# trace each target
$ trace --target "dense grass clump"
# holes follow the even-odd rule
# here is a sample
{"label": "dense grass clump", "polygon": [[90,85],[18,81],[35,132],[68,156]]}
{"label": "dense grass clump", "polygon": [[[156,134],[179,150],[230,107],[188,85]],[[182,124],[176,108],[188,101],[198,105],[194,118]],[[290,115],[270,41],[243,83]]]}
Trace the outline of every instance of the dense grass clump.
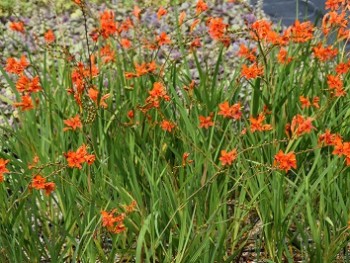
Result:
{"label": "dense grass clump", "polygon": [[327,0],[326,5],[327,13],[319,25],[298,21],[288,28],[281,29],[265,19],[256,19],[251,8],[242,1],[227,1],[226,8],[239,8],[245,12],[240,25],[231,24],[229,17],[216,15],[214,6],[202,0],[187,3],[127,8],[122,18],[107,6],[96,12],[86,0],[73,0],[69,10],[80,18],[81,33],[72,46],[66,32],[45,26],[39,35],[26,28],[26,24],[16,16],[7,21],[8,36],[17,44],[13,54],[5,59],[0,67],[2,86],[12,89],[13,99],[1,95],[0,99],[18,111],[15,121],[1,123],[0,158],[0,262],[247,262],[254,260],[264,262],[348,262],[350,195],[350,167],[349,52],[345,45],[349,39],[349,5],[345,1]]}

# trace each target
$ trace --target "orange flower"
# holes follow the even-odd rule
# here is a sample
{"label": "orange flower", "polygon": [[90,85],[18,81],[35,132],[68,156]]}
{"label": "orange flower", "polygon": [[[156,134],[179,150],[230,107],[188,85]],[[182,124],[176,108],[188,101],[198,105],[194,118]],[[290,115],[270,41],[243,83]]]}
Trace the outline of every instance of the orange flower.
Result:
{"label": "orange flower", "polygon": [[46,179],[40,175],[36,175],[32,180],[31,187],[32,188],[39,190],[40,189],[44,189],[45,187]]}
{"label": "orange flower", "polygon": [[150,97],[157,98],[163,98],[168,101],[170,100],[170,97],[168,96],[164,86],[161,82],[154,82],[153,87],[153,89],[149,91]]}
{"label": "orange flower", "polygon": [[219,159],[220,160],[222,165],[224,166],[227,165],[231,165],[236,159],[238,155],[236,149],[231,150],[233,151],[228,152],[225,150],[221,150],[221,155]]}
{"label": "orange flower", "polygon": [[66,120],[64,120],[64,124],[68,127],[63,128],[63,131],[71,130],[82,129],[82,125],[79,115],[77,114],[76,116]]}
{"label": "orange flower", "polygon": [[55,36],[52,30],[50,28],[49,30],[45,32],[44,37],[45,40],[47,44],[50,44],[55,41]]}
{"label": "orange flower", "polygon": [[39,160],[39,157],[36,155],[35,155],[32,161],[33,162],[28,164],[28,169],[30,170],[34,168],[36,168],[34,167],[38,164]]}
{"label": "orange flower", "polygon": [[305,96],[300,96],[299,99],[301,103],[302,107],[302,109],[307,108],[309,108],[311,105],[311,103],[308,98],[304,97]]}
{"label": "orange flower", "polygon": [[183,23],[184,21],[184,20],[186,17],[186,12],[184,11],[182,11],[179,16],[178,22],[180,27]]}
{"label": "orange flower", "polygon": [[281,48],[277,56],[277,59],[279,63],[284,64],[289,64],[293,59],[292,57],[288,57],[288,53],[286,49],[282,48]]}
{"label": "orange flower", "polygon": [[196,15],[198,15],[203,12],[207,10],[208,8],[207,4],[202,0],[198,0],[198,1],[196,5]]}
{"label": "orange flower", "polygon": [[171,42],[171,41],[168,35],[164,32],[163,32],[158,36],[157,36],[156,40],[158,44],[158,46],[162,46],[168,44],[172,43]]}
{"label": "orange flower", "polygon": [[162,7],[160,7],[157,12],[157,17],[159,21],[163,16],[165,16],[167,14],[167,10]]}
{"label": "orange flower", "polygon": [[321,134],[318,139],[318,143],[324,143],[326,145],[333,145],[335,136],[335,134],[332,134],[329,129],[326,129],[325,133]]}
{"label": "orange flower", "polygon": [[133,14],[139,21],[141,17],[141,11],[142,11],[139,7],[135,5],[133,10]]}
{"label": "orange flower", "polygon": [[126,38],[122,38],[120,42],[121,46],[125,49],[129,49],[132,45],[131,41],[130,40]]}
{"label": "orange flower", "polygon": [[[88,95],[92,101],[94,101],[98,106],[98,97],[99,91],[93,88],[90,88],[88,91]],[[99,106],[103,108],[107,108],[108,106],[105,101],[107,99],[111,96],[110,95],[109,93],[104,95],[100,98]]]}
{"label": "orange flower", "polygon": [[20,102],[13,103],[13,106],[16,107],[20,107],[22,111],[30,110],[34,108],[32,99],[31,98],[29,95],[25,95],[21,96],[22,101]]}
{"label": "orange flower", "polygon": [[106,227],[109,232],[116,234],[126,231],[126,228],[124,224],[125,215],[124,213],[120,214],[117,214],[117,210],[112,210],[111,212],[103,211],[101,211],[102,219],[102,226]]}
{"label": "orange flower", "polygon": [[163,130],[166,131],[170,132],[175,128],[175,124],[167,120],[163,120],[160,125]]}
{"label": "orange flower", "polygon": [[89,155],[85,155],[85,161],[86,161],[88,165],[92,165],[94,162],[96,158],[95,155],[91,154]]}
{"label": "orange flower", "polygon": [[201,47],[201,42],[200,38],[196,38],[191,42],[190,47],[193,48],[197,48]]}
{"label": "orange flower", "polygon": [[297,115],[293,117],[291,124],[291,132],[297,136],[300,136],[306,133],[310,133],[314,127],[312,124],[313,118],[310,117],[306,118],[305,118],[301,115],[297,114]]}
{"label": "orange flower", "polygon": [[250,130],[253,134],[256,131],[265,131],[272,130],[272,126],[269,124],[263,124],[263,122],[265,119],[265,115],[262,113],[260,113],[257,118],[255,118],[252,116],[250,116]]}
{"label": "orange flower", "polygon": [[257,20],[259,21],[255,21],[251,26],[251,30],[250,34],[254,40],[265,40],[270,32],[271,32],[271,22],[270,22],[266,20]]}
{"label": "orange flower", "polygon": [[315,97],[313,98],[313,102],[311,103],[309,99],[303,96],[300,96],[299,99],[301,103],[302,107],[302,109],[306,108],[310,108],[308,107],[312,106],[316,108],[319,108],[320,107],[318,103],[319,101],[319,97]]}
{"label": "orange flower", "polygon": [[294,153],[295,152],[289,152],[291,153],[284,154],[282,150],[281,150],[275,155],[274,160],[274,166],[277,166],[278,168],[287,172],[292,168],[296,169],[297,168],[296,157]]}
{"label": "orange flower", "polygon": [[127,114],[127,115],[129,119],[133,119],[134,117],[134,111],[133,110],[129,110]]}
{"label": "orange flower", "polygon": [[117,26],[115,22],[115,16],[113,12],[114,11],[106,10],[100,15],[100,20],[101,34],[105,39],[114,34],[117,32]]}
{"label": "orange flower", "polygon": [[39,76],[36,76],[32,79],[31,79],[27,77],[23,74],[24,75],[21,75],[17,81],[16,85],[16,89],[20,92],[26,92],[30,93],[34,92],[38,92],[42,90],[40,83]]}
{"label": "orange flower", "polygon": [[333,58],[338,54],[338,50],[335,48],[333,48],[330,46],[323,47],[321,43],[320,43],[315,47],[313,48],[314,56],[318,59],[323,62],[327,61]]}
{"label": "orange flower", "polygon": [[39,190],[45,190],[45,194],[47,195],[50,195],[52,191],[54,191],[56,186],[54,182],[46,182],[46,178],[45,178],[40,175],[36,175],[32,180],[32,182],[30,186],[30,188],[33,188]]}
{"label": "orange flower", "polygon": [[200,23],[200,19],[195,19],[192,23],[190,27],[190,32],[194,32],[193,31],[198,24]]}
{"label": "orange flower", "polygon": [[240,48],[237,55],[241,57],[243,57],[247,59],[252,62],[254,62],[256,59],[256,48],[254,48],[251,52],[250,50],[246,45],[242,44],[241,43]]}
{"label": "orange flower", "polygon": [[67,159],[68,165],[68,166],[73,168],[75,167],[81,169],[82,169],[82,164],[87,161],[90,166],[94,161],[96,156],[92,155],[88,155],[86,148],[87,150],[87,148],[85,144],[82,145],[82,146],[78,148],[76,152],[72,151],[68,151],[70,152],[64,154],[65,158]]}
{"label": "orange flower", "polygon": [[122,207],[126,210],[125,211],[127,214],[130,213],[134,212],[136,209],[137,203],[134,199],[129,205],[126,205]]}
{"label": "orange flower", "polygon": [[318,108],[316,109],[320,108],[319,104],[319,100],[320,100],[318,96],[317,96],[313,98],[312,103],[313,107]]}
{"label": "orange flower", "polygon": [[225,31],[228,25],[224,23],[222,18],[212,18],[212,17],[208,19],[208,31],[210,36],[215,40],[219,40],[224,37]]}
{"label": "orange flower", "polygon": [[348,73],[348,72],[350,68],[350,63],[340,63],[336,66],[336,70],[337,74],[344,74]]}
{"label": "orange flower", "polygon": [[27,60],[25,55],[22,55],[19,61],[18,61],[14,58],[8,58],[5,70],[9,73],[11,73],[19,75],[29,66],[29,62]]}
{"label": "orange flower", "polygon": [[332,11],[337,10],[338,10],[342,3],[343,4],[346,2],[343,0],[327,0],[325,3],[325,9],[331,9]]}
{"label": "orange flower", "polygon": [[111,49],[111,47],[107,44],[101,48],[100,51],[100,55],[102,58],[103,63],[107,63],[115,61],[116,56],[115,55],[115,51]]}
{"label": "orange flower", "polygon": [[185,167],[187,163],[188,164],[189,164],[193,162],[193,160],[188,160],[188,158],[190,154],[191,153],[186,152],[184,154],[183,152],[182,161],[182,166]]}
{"label": "orange flower", "polygon": [[327,83],[330,89],[335,90],[335,95],[336,97],[345,96],[346,94],[346,92],[343,87],[343,82],[340,77],[341,76],[328,75],[327,78]]}
{"label": "orange flower", "polygon": [[212,120],[212,114],[213,116],[212,112],[210,115],[206,117],[201,115],[199,116],[199,120],[200,122],[199,127],[202,128],[208,129],[210,127],[214,126],[214,122]]}
{"label": "orange flower", "polygon": [[4,181],[4,176],[2,176],[6,173],[9,173],[9,171],[6,167],[6,164],[10,161],[8,160],[7,160],[0,158],[0,183]]}
{"label": "orange flower", "polygon": [[342,142],[342,141],[339,137],[338,141],[336,137],[333,141],[334,141],[334,149],[333,154],[337,155],[340,157],[344,155],[345,155],[346,165],[349,166],[350,166],[350,142]]}
{"label": "orange flower", "polygon": [[298,43],[304,43],[312,39],[313,37],[314,28],[311,22],[309,21],[301,23],[299,22],[301,21],[296,20],[294,24],[288,28],[285,32],[285,37],[286,37],[292,41]]}
{"label": "orange flower", "polygon": [[242,114],[241,110],[241,106],[240,103],[237,103],[231,106],[230,107],[229,103],[226,101],[218,105],[220,110],[217,115],[221,115],[225,117],[226,118],[232,118],[237,120],[241,118]]}
{"label": "orange flower", "polygon": [[258,66],[258,65],[256,62],[249,67],[248,66],[244,64],[242,67],[241,74],[241,76],[246,78],[247,80],[252,79],[254,79],[258,77],[263,75],[264,73],[264,69],[262,66]]}
{"label": "orange flower", "polygon": [[46,183],[45,183],[44,187],[45,193],[46,195],[50,195],[52,191],[53,192],[55,190],[56,186],[54,182],[48,182]]}
{"label": "orange flower", "polygon": [[24,33],[25,31],[24,27],[24,23],[21,21],[17,22],[11,22],[9,25],[10,29],[14,31],[21,32],[19,33]]}

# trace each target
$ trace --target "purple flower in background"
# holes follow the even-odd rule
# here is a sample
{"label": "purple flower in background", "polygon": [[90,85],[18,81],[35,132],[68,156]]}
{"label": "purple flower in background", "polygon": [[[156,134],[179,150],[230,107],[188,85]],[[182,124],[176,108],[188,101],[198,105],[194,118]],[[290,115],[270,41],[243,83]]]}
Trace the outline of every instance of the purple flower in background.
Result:
{"label": "purple flower in background", "polygon": [[251,24],[255,22],[256,20],[256,18],[254,14],[245,14],[241,16],[243,17],[242,18],[249,24]]}

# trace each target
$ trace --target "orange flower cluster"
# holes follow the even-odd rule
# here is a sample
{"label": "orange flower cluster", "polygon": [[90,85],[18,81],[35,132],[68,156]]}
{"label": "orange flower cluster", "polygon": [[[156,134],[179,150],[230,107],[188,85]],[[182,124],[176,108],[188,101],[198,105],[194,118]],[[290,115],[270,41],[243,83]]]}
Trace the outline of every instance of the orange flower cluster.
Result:
{"label": "orange flower cluster", "polygon": [[0,182],[1,184],[4,180],[4,174],[9,172],[10,171],[6,168],[6,164],[10,161],[8,160],[7,160],[0,158]]}
{"label": "orange flower cluster", "polygon": [[16,89],[21,93],[33,93],[41,91],[42,89],[40,85],[39,78],[39,76],[36,76],[33,78],[32,79],[27,77],[23,74],[18,78],[16,85]]}
{"label": "orange flower cluster", "polygon": [[55,35],[54,32],[50,29],[46,31],[44,35],[44,38],[47,44],[50,44],[54,42],[56,38],[55,39]]}
{"label": "orange flower cluster", "polygon": [[162,7],[160,7],[157,12],[157,19],[159,20],[164,16],[167,14],[167,10]]}
{"label": "orange flower cluster", "polygon": [[236,149],[232,149],[234,150],[228,152],[225,150],[221,150],[220,154],[221,154],[220,158],[218,159],[222,162],[221,163],[223,166],[230,165],[235,161],[238,155],[237,151]]}
{"label": "orange flower cluster", "polygon": [[287,29],[284,33],[284,37],[288,39],[293,42],[300,43],[304,43],[312,39],[313,38],[313,34],[315,29],[310,21],[305,21],[307,22],[300,23],[300,21],[296,20],[294,24],[288,28]]}
{"label": "orange flower cluster", "polygon": [[339,157],[345,156],[346,165],[350,167],[350,142],[344,142],[342,137],[338,134],[332,134],[329,129],[326,129],[325,133],[321,134],[319,137],[318,142],[323,145],[328,146],[333,146],[334,148],[332,154],[333,154]]}
{"label": "orange flower cluster", "polygon": [[313,52],[315,57],[321,61],[324,62],[333,59],[338,53],[338,52],[337,48],[334,48],[330,46],[323,47],[321,43],[320,43],[315,47],[313,48]]}
{"label": "orange flower cluster", "polygon": [[239,57],[243,57],[252,62],[256,61],[256,48],[255,48],[252,50],[249,49],[246,45],[242,44],[241,43],[239,50],[237,54]]}
{"label": "orange flower cluster", "polygon": [[13,104],[14,107],[20,107],[22,111],[33,109],[34,107],[32,99],[30,95],[33,93],[38,92],[42,90],[40,84],[39,75],[32,78],[27,77],[24,71],[29,65],[29,63],[23,54],[18,62],[15,58],[8,58],[7,63],[5,69],[8,73],[12,73],[18,75],[18,79],[16,83],[16,88],[21,95],[21,101]]}
{"label": "orange flower cluster", "polygon": [[350,5],[349,1],[343,0],[327,0],[325,4],[325,8],[331,10],[325,14],[322,20],[322,29],[323,33],[327,36],[331,31],[337,30],[338,38],[343,38],[348,39],[350,35],[350,31],[348,27],[348,21],[349,23],[348,15],[349,17],[348,10],[350,10]]}
{"label": "orange flower cluster", "polygon": [[118,234],[123,232],[126,231],[126,228],[124,224],[124,220],[126,215],[124,213],[118,214],[117,210],[113,210],[109,212],[105,211],[101,211],[102,219],[102,226],[107,228],[108,231],[114,234]]}
{"label": "orange flower cluster", "polygon": [[267,131],[272,130],[272,125],[268,124],[263,124],[265,117],[264,113],[260,113],[257,118],[255,118],[252,116],[250,116],[250,130],[253,134],[256,131]]}
{"label": "orange flower cluster", "polygon": [[141,18],[141,14],[142,10],[137,6],[135,5],[133,10],[133,14],[137,20],[140,20]]}
{"label": "orange flower cluster", "polygon": [[104,64],[106,64],[110,62],[114,62],[116,59],[115,51],[111,49],[110,45],[107,44],[102,47],[101,47],[100,51],[100,55]]}
{"label": "orange flower cluster", "polygon": [[114,234],[118,234],[123,232],[127,230],[124,224],[124,221],[127,215],[128,214],[134,212],[137,204],[136,201],[132,201],[130,205],[124,206],[123,206],[125,213],[119,213],[117,209],[114,209],[109,212],[103,210],[101,211],[102,221],[102,226],[106,228],[110,233]]}
{"label": "orange flower cluster", "polygon": [[299,98],[302,108],[302,109],[311,107],[312,106],[318,109],[320,107],[319,104],[319,97],[317,97],[317,96],[312,99],[312,104],[309,99],[303,96],[300,96]]}
{"label": "orange flower cluster", "polygon": [[199,117],[199,121],[200,121],[199,127],[202,128],[208,129],[208,128],[213,126],[216,124],[212,121],[213,113],[212,113],[208,116],[204,116],[200,115]]}
{"label": "orange flower cluster", "polygon": [[260,76],[263,76],[264,72],[264,68],[256,63],[255,63],[250,66],[248,68],[248,66],[244,64],[242,67],[241,73],[241,77],[245,77],[247,80],[252,79],[254,79]]}
{"label": "orange flower cluster", "polygon": [[169,132],[170,132],[175,128],[175,124],[167,120],[163,120],[160,125],[163,130]]}
{"label": "orange flower cluster", "polygon": [[120,41],[120,45],[123,47],[121,48],[128,49],[132,46],[132,42],[128,39],[126,38],[122,38]]}
{"label": "orange flower cluster", "polygon": [[313,118],[310,117],[306,118],[301,115],[297,114],[297,115],[293,117],[290,127],[290,129],[293,135],[295,135],[298,137],[306,133],[310,133],[314,128],[314,127],[312,124]]}
{"label": "orange flower cluster", "polygon": [[182,11],[179,15],[178,22],[180,27],[182,25],[186,17],[186,12],[184,11]]}
{"label": "orange flower cluster", "polygon": [[85,66],[82,62],[79,62],[75,68],[73,70],[71,75],[73,86],[73,88],[66,89],[68,93],[73,95],[75,100],[79,106],[82,106],[82,102],[81,102],[84,92],[87,88],[86,87],[91,85],[88,82],[90,78],[94,78],[95,77],[99,74],[99,70],[97,66],[95,64],[95,60],[93,54],[90,59],[91,61],[91,68],[90,70],[90,65]]}
{"label": "orange flower cluster", "polygon": [[21,21],[17,22],[11,22],[9,25],[9,26],[12,31],[16,31],[22,33],[24,33],[25,32],[24,23]]}
{"label": "orange flower cluster", "polygon": [[150,63],[145,63],[139,64],[135,62],[134,65],[136,73],[132,72],[125,72],[124,74],[127,80],[135,77],[140,77],[149,73],[153,73],[157,68],[155,61],[151,61]]}
{"label": "orange flower cluster", "polygon": [[277,56],[277,59],[280,64],[285,64],[285,65],[290,63],[293,59],[292,57],[288,57],[288,53],[286,49],[285,48],[281,48]]}
{"label": "orange flower cluster", "polygon": [[152,108],[159,108],[161,99],[163,99],[166,101],[170,101],[170,97],[168,95],[164,86],[161,82],[155,82],[154,81],[152,90],[148,91],[149,95],[146,99],[146,106],[142,107],[142,111],[145,112]]}
{"label": "orange flower cluster", "polygon": [[335,71],[336,69],[336,73],[340,75],[343,74],[347,74],[349,72],[350,66],[350,61],[348,61],[348,63],[341,62],[337,65]]}
{"label": "orange flower cluster", "polygon": [[345,4],[346,0],[327,0],[325,4],[325,9],[331,9],[333,11],[338,10],[341,6],[345,6]]}
{"label": "orange flower cluster", "polygon": [[20,60],[17,61],[16,59],[11,57],[7,59],[7,63],[5,69],[8,73],[12,73],[17,75],[21,75],[24,71],[29,65],[29,63],[25,55],[22,55],[20,59]]}
{"label": "orange flower cluster", "polygon": [[95,88],[90,88],[88,91],[88,95],[92,101],[94,101],[96,105],[98,105],[103,108],[107,108],[108,106],[106,102],[104,101],[110,97],[110,95],[109,93],[104,95],[101,97],[99,103],[98,100],[99,91]]}
{"label": "orange flower cluster", "polygon": [[285,46],[288,42],[305,43],[313,38],[314,27],[309,21],[301,23],[297,19],[294,24],[290,26],[281,34],[278,33],[272,29],[272,24],[270,21],[262,20],[258,20],[253,23],[250,28],[250,34],[253,39],[257,41],[263,41],[270,44],[274,45]]}
{"label": "orange flower cluster", "polygon": [[[344,96],[346,95],[346,91],[344,89],[343,82],[339,75],[328,75],[327,78],[327,83],[329,87],[337,98],[338,97]],[[334,89],[334,93],[333,91]]]}
{"label": "orange flower cluster", "polygon": [[117,25],[115,21],[115,17],[114,12],[109,10],[105,10],[104,12],[100,14],[100,32],[103,38],[106,39],[113,35],[117,32]]}
{"label": "orange flower cluster", "polygon": [[182,158],[182,166],[184,167],[188,164],[189,164],[193,163],[193,160],[189,160],[188,158],[190,154],[191,153],[185,152],[184,151]]}
{"label": "orange flower cluster", "polygon": [[268,36],[271,34],[272,30],[271,26],[271,22],[270,22],[266,20],[257,20],[251,25],[250,32],[251,37],[255,40],[259,41],[264,40],[268,40]]}
{"label": "orange flower cluster", "polygon": [[288,172],[292,168],[296,169],[297,167],[296,157],[294,153],[295,152],[286,153],[286,154],[281,150],[275,155],[274,160],[274,166],[275,166],[279,167],[277,168],[283,170],[286,172]]}
{"label": "orange flower cluster", "polygon": [[161,32],[160,35],[157,36],[156,39],[158,46],[162,46],[164,45],[171,44],[171,42],[170,38],[165,32]]}
{"label": "orange flower cluster", "polygon": [[31,189],[44,190],[46,195],[50,195],[55,189],[56,186],[54,182],[47,182],[45,178],[40,175],[36,175],[32,180],[32,182],[30,186]]}
{"label": "orange flower cluster", "polygon": [[64,120],[64,123],[67,127],[64,128],[63,131],[74,130],[79,129],[77,128],[82,129],[82,125],[79,115],[77,114],[76,116],[66,120]]}
{"label": "orange flower cluster", "polygon": [[220,110],[217,115],[221,115],[225,117],[226,118],[231,118],[237,120],[239,120],[240,119],[242,115],[241,108],[241,104],[239,103],[237,103],[231,106],[230,107],[229,103],[226,101],[218,105]]}
{"label": "orange flower cluster", "polygon": [[215,18],[211,17],[207,20],[208,32],[212,39],[221,41],[222,40],[224,39],[226,29],[228,26],[228,25],[224,23],[222,18]]}
{"label": "orange flower cluster", "polygon": [[82,169],[82,164],[86,162],[89,164],[87,165],[92,165],[95,160],[95,155],[89,154],[87,152],[87,146],[84,144],[78,148],[76,152],[72,151],[68,151],[70,152],[64,154],[64,155],[67,160],[68,164],[68,166],[73,168],[75,167],[79,169]]}
{"label": "orange flower cluster", "polygon": [[196,15],[198,15],[203,12],[207,10],[208,8],[207,4],[202,0],[198,0],[196,6]]}

